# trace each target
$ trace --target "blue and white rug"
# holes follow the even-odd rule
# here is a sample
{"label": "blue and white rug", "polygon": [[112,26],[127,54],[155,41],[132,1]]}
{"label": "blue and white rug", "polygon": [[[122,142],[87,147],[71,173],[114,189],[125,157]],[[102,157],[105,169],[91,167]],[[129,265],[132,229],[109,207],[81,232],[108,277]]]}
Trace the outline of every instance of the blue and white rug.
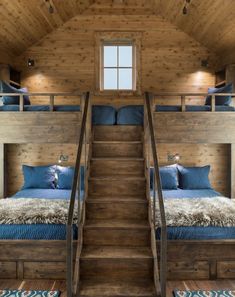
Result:
{"label": "blue and white rug", "polygon": [[198,290],[194,291],[186,290],[174,290],[173,293],[175,297],[235,297],[235,291],[227,290]]}
{"label": "blue and white rug", "polygon": [[54,291],[36,290],[0,290],[0,297],[59,297],[60,295],[60,291]]}

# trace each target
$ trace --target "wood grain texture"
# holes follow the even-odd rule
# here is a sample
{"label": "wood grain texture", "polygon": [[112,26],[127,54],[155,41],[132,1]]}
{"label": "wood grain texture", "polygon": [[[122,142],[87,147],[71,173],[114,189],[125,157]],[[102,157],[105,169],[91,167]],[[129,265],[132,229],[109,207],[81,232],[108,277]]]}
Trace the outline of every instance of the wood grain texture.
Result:
{"label": "wood grain texture", "polygon": [[22,164],[34,166],[54,164],[58,164],[59,157],[63,154],[69,156],[68,162],[64,162],[60,165],[65,166],[74,166],[75,162],[76,152],[77,147],[76,144],[10,144],[6,146],[7,154],[7,195],[9,196],[13,194],[20,189],[23,185],[23,181]]}
{"label": "wood grain texture", "polygon": [[235,143],[235,128],[234,113],[232,112],[162,112],[155,112],[154,114],[155,128],[157,132],[157,136],[156,137],[158,142],[174,142],[177,138],[178,142],[187,143],[225,143],[223,144]]}
{"label": "wood grain texture", "polygon": [[8,113],[2,112],[0,120],[0,138],[2,143],[34,143],[32,142],[41,143],[76,143],[80,132],[81,116],[81,112],[24,112],[12,112]]}
{"label": "wood grain texture", "polygon": [[169,165],[173,163],[168,162],[167,154],[169,153],[175,155],[177,152],[180,156],[180,160],[179,163],[185,166],[201,166],[210,165],[211,167],[210,175],[209,177],[212,187],[217,191],[228,197],[230,196],[230,146],[226,144],[197,144],[175,143],[162,143],[158,145],[159,157],[159,161],[161,165]]}
{"label": "wood grain texture", "polygon": [[[141,33],[141,53],[140,51],[141,71],[139,77],[141,84],[140,89],[142,92],[146,90],[158,92],[165,91],[174,91],[189,92],[206,91],[208,87],[214,85],[214,72],[218,58],[197,42],[161,17],[152,15],[147,16],[139,15],[84,15],[75,17],[42,40],[38,44],[31,47],[15,60],[15,64],[18,69],[22,70],[22,85],[27,86],[30,91],[55,91],[95,90],[96,85],[95,81],[97,65],[95,58],[95,32],[110,32],[130,32],[138,34]],[[118,95],[112,94],[108,96],[93,96],[93,103],[102,104],[107,104],[118,106],[129,104],[143,104],[143,98],[137,96],[122,94]],[[201,68],[200,59],[210,57],[210,67],[206,69]],[[35,60],[36,66],[32,68],[26,67],[25,62],[29,56]],[[42,97],[41,99],[32,99],[32,103],[46,103]],[[58,103],[63,103],[68,101],[62,100]]]}
{"label": "wood grain texture", "polygon": [[[170,240],[168,243],[168,279],[180,280],[193,279],[201,279],[234,278],[235,276],[234,272],[235,262],[234,246],[235,244],[234,240],[206,240],[202,241],[192,240]],[[159,242],[156,243],[159,247]]]}
{"label": "wood grain texture", "polygon": [[182,0],[177,1],[171,0],[162,1],[158,0],[144,1],[126,0],[122,2],[109,0],[102,1],[96,0],[83,0],[79,1],[73,0],[65,1],[49,0],[54,10],[53,14],[49,14],[49,2],[33,0],[30,6],[26,0],[21,1],[17,0],[10,1],[4,0],[1,6],[1,18],[3,26],[1,26],[0,35],[4,42],[0,47],[1,56],[17,55],[46,37],[50,33],[67,23],[71,18],[82,14],[89,15],[100,15],[104,16],[121,15],[143,15],[148,17],[151,15],[160,15],[172,23],[179,29],[185,32],[204,45],[218,54],[223,60],[224,64],[234,62],[234,50],[235,46],[234,31],[234,15],[235,5],[233,0],[209,0],[211,1],[196,0],[188,6],[188,15],[183,15],[182,10],[185,2]]}

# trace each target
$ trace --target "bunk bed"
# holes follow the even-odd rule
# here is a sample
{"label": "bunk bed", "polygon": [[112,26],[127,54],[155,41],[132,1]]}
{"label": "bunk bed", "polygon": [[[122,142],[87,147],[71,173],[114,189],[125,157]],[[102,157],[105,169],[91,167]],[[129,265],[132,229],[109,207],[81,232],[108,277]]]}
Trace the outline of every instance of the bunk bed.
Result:
{"label": "bunk bed", "polygon": [[[157,250],[162,252],[162,239],[167,240],[167,261],[165,258],[165,264],[167,268],[167,279],[198,279],[235,278],[235,255],[234,251],[235,245],[234,232],[234,228],[226,227],[222,230],[217,230],[216,233],[208,225],[206,231],[202,226],[197,235],[197,228],[193,227],[191,229],[184,226],[170,226],[166,230],[167,222],[165,217],[166,226],[156,223],[156,218],[155,214],[157,207],[158,200],[164,200],[165,209],[164,214],[169,215],[168,211],[170,203],[172,208],[178,204],[191,203],[194,198],[201,207],[207,200],[212,203],[216,200],[235,205],[231,199],[220,197],[218,192],[210,198],[195,198],[193,194],[189,197],[182,198],[182,192],[177,194],[169,195],[166,191],[162,191],[158,164],[155,161],[154,168],[157,173],[154,179],[156,187],[153,193],[153,218],[155,225]],[[230,198],[235,198],[235,192],[235,114],[232,107],[226,107],[223,111],[219,111],[215,104],[216,100],[215,96],[224,96],[225,94],[194,94],[164,93],[152,95],[145,93],[145,132],[150,124],[153,126],[152,133],[146,135],[146,148],[151,139],[152,143],[152,150],[149,154],[147,148],[146,153],[154,156],[154,148],[157,152],[156,148],[158,143],[220,143],[230,145],[230,150],[231,154],[230,159],[231,163],[230,168],[231,185]],[[186,97],[193,97],[206,96],[208,95],[212,96],[211,106],[206,108],[198,106],[187,108],[186,103]],[[181,102],[181,106],[156,106],[155,99],[163,97],[172,98],[180,98]],[[225,95],[235,96],[235,94],[231,93]],[[158,216],[162,216],[162,213],[157,212]]]}
{"label": "bunk bed", "polygon": [[[85,197],[87,192],[87,185],[86,174],[89,162],[89,147],[91,123],[91,112],[90,97],[89,93],[83,94],[64,94],[30,94],[33,96],[50,96],[51,112],[46,112],[42,111],[32,112],[19,111],[15,112],[4,112],[0,113],[0,117],[2,125],[1,136],[2,148],[7,143],[24,143],[28,142],[35,143],[78,143],[77,157],[72,186],[70,190],[44,189],[24,189],[16,193],[13,197],[1,200],[2,204],[12,203],[16,208],[20,204],[20,209],[24,209],[24,203],[33,209],[37,207],[37,203],[44,205],[45,209],[52,205],[58,207],[57,210],[62,206],[64,210],[64,218],[63,223],[56,223],[50,222],[47,226],[33,221],[33,226],[24,222],[23,230],[20,225],[13,230],[10,225],[1,226],[1,236],[7,235],[10,239],[0,239],[0,278],[17,279],[66,279],[66,266],[68,254],[71,255],[72,262],[76,259],[76,254],[69,251],[65,248],[71,246],[70,250],[77,251],[81,237],[81,232],[82,216],[84,216],[84,205],[82,197]],[[53,105],[55,96],[72,96],[81,97],[81,107],[80,111],[74,111],[58,112],[54,111]],[[4,158],[5,154],[4,149],[1,150],[1,169],[0,180],[4,189],[4,179],[5,165]],[[82,155],[84,162],[84,195],[81,195],[81,163]],[[71,203],[77,206],[77,212],[73,211],[75,222],[71,216]],[[70,264],[70,269],[76,268],[76,265]],[[18,220],[28,218],[22,215]],[[1,197],[6,197],[3,192]],[[44,221],[44,214],[41,214]],[[71,233],[71,237],[66,237]],[[6,132],[3,134],[4,128]],[[69,129],[73,132],[69,133]],[[67,274],[69,270],[67,267]]]}

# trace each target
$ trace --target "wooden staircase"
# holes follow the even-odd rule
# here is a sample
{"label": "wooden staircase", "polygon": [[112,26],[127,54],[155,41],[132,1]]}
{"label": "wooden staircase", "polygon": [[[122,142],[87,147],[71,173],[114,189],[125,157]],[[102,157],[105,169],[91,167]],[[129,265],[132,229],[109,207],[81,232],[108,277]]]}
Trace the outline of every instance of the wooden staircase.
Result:
{"label": "wooden staircase", "polygon": [[145,297],[156,296],[156,291],[154,285],[154,279],[153,256],[151,248],[151,233],[148,215],[148,202],[146,196],[146,185],[144,159],[143,152],[142,127],[132,126],[96,126],[94,130],[94,137],[92,145],[92,156],[90,166],[90,174],[88,186],[88,197],[86,201],[86,218],[84,227],[83,246],[80,261],[80,296],[101,297],[107,296],[112,297],[122,296]]}

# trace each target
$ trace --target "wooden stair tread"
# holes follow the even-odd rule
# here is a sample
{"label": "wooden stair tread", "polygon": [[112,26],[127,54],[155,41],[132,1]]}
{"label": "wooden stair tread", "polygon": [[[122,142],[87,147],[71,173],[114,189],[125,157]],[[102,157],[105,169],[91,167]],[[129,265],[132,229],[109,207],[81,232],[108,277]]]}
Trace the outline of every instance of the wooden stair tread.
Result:
{"label": "wooden stair tread", "polygon": [[99,228],[120,229],[149,229],[150,227],[148,221],[132,220],[106,220],[99,219],[95,220],[87,220],[84,227],[85,229],[89,229],[90,228],[92,229]]}
{"label": "wooden stair tread", "polygon": [[137,195],[132,196],[128,195],[113,196],[95,195],[89,195],[87,199],[87,201],[91,201],[91,200],[95,202],[100,200],[113,201],[122,201],[127,200],[134,201],[132,200],[139,201],[146,201],[146,196],[144,195],[139,196]]}
{"label": "wooden stair tread", "polygon": [[91,161],[103,161],[101,160],[106,161],[144,161],[144,158],[132,157],[93,157],[92,156]]}
{"label": "wooden stair tread", "polygon": [[127,247],[109,246],[84,246],[81,256],[82,259],[134,259],[138,258],[143,259],[143,258],[147,259],[151,259],[152,257],[151,251],[149,247],[137,247],[131,248]]}
{"label": "wooden stair tread", "polygon": [[121,197],[105,198],[102,196],[101,195],[100,199],[95,198],[95,199],[90,198],[88,197],[87,201],[86,199],[86,203],[95,203],[93,204],[102,203],[110,203],[112,204],[116,202],[119,203],[132,203],[146,204],[148,203],[147,199],[135,198],[123,198]]}
{"label": "wooden stair tread", "polygon": [[114,140],[93,140],[93,142],[91,143],[96,144],[140,144],[144,143],[140,140],[133,140],[129,141],[125,140],[116,140],[118,141]]}
{"label": "wooden stair tread", "polygon": [[117,180],[121,182],[124,180],[127,181],[145,180],[147,179],[143,176],[137,176],[117,175],[117,174],[113,176],[95,176],[89,177],[89,181],[96,180],[107,180],[107,181],[111,180],[115,180],[115,181]]}
{"label": "wooden stair tread", "polygon": [[123,297],[129,296],[142,297],[155,296],[154,287],[153,282],[149,281],[150,282],[129,282],[103,282],[97,281],[99,282],[91,281],[82,281],[81,284],[80,297],[84,296],[105,297],[105,296],[110,297],[114,297],[118,296]]}

